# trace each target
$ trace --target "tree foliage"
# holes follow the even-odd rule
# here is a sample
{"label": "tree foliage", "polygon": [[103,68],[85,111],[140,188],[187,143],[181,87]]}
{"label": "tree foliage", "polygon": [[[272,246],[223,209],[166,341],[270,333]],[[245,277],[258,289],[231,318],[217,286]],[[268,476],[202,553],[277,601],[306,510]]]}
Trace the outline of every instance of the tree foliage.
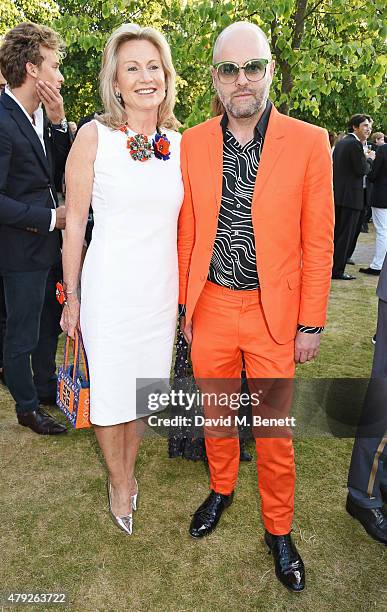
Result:
{"label": "tree foliage", "polygon": [[0,0],[0,37],[9,29],[24,21],[31,21],[41,23],[48,25],[59,14],[58,5],[54,0],[44,0],[44,3],[40,0]]}
{"label": "tree foliage", "polygon": [[[387,61],[384,43],[387,31],[383,20],[384,0],[257,0],[187,0],[136,0],[58,0],[59,17],[53,22],[65,39],[68,49],[64,65],[66,106],[69,117],[76,119],[101,107],[98,92],[98,76],[103,48],[110,33],[122,23],[134,21],[142,25],[151,25],[162,30],[170,43],[178,78],[178,94],[176,114],[186,127],[209,117],[211,98],[213,94],[209,69],[214,41],[219,32],[230,23],[239,20],[248,20],[259,25],[268,36],[276,63],[276,71],[271,96],[281,111],[335,130],[343,129],[349,116],[356,112],[367,112],[375,118],[375,128],[383,129],[383,109],[381,105],[385,95],[383,82]],[[42,4],[37,0],[21,2],[2,0],[9,11],[16,5],[19,11],[27,11],[26,6],[36,6],[28,16]],[[48,13],[41,14],[40,21],[51,22],[53,0],[47,0]],[[9,12],[9,24],[14,25],[16,15]]]}

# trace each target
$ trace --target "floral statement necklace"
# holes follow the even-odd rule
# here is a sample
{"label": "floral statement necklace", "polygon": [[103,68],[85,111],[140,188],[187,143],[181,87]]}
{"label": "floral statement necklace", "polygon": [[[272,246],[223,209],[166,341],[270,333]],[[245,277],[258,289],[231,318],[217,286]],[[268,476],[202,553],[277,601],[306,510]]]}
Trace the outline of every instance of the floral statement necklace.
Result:
{"label": "floral statement necklace", "polygon": [[162,134],[157,127],[154,139],[150,142],[147,136],[143,134],[135,134],[133,137],[130,133],[128,125],[124,124],[118,129],[127,135],[127,147],[133,160],[143,162],[147,161],[153,157],[165,161],[170,159],[170,142],[165,134]]}

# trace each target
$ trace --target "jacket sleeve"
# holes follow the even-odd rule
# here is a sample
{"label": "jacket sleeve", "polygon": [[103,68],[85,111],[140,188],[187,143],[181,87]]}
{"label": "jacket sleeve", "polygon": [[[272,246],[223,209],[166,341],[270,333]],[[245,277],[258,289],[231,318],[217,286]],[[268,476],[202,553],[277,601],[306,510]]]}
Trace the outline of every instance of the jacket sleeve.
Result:
{"label": "jacket sleeve", "polygon": [[372,182],[373,182],[378,178],[381,173],[383,166],[384,157],[384,153],[381,149],[383,148],[379,147],[376,152],[375,160],[374,160],[371,172],[369,173],[367,178]]}
{"label": "jacket sleeve", "polygon": [[312,146],[306,170],[302,200],[301,227],[302,266],[300,308],[298,323],[317,327],[325,325],[327,308],[330,289],[334,243],[334,211],[332,177],[332,161],[327,132],[319,130]]}
{"label": "jacket sleeve", "polygon": [[179,304],[184,305],[186,301],[189,271],[192,252],[195,241],[195,221],[190,183],[188,170],[187,147],[185,135],[183,134],[181,145],[181,167],[184,190],[184,198],[179,217],[178,226],[178,249],[179,271]]}
{"label": "jacket sleeve", "polygon": [[65,170],[65,166],[71,145],[69,130],[66,132],[53,128],[52,133],[54,169],[54,174],[55,186],[57,191],[62,191],[62,178]]}
{"label": "jacket sleeve", "polygon": [[12,226],[16,228],[28,231],[36,231],[42,234],[48,234],[51,221],[51,210],[47,208],[32,206],[9,197],[6,194],[8,177],[9,173],[12,156],[12,141],[3,126],[0,130],[0,224]]}
{"label": "jacket sleeve", "polygon": [[349,152],[349,156],[350,158],[353,171],[357,176],[363,176],[368,174],[372,168],[372,164],[371,160],[368,161],[362,149],[362,146],[359,141],[353,139]]}

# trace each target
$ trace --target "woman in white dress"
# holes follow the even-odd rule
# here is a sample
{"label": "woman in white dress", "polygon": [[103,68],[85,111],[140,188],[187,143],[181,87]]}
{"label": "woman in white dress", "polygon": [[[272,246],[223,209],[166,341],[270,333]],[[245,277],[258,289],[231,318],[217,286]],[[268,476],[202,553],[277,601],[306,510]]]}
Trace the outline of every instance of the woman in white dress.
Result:
{"label": "woman in white dress", "polygon": [[[73,337],[75,327],[80,324],[90,369],[90,418],[107,464],[110,511],[117,525],[129,535],[132,531],[132,510],[136,510],[138,487],[134,474],[135,462],[144,426],[136,410],[136,379],[169,379],[176,322],[178,294],[177,224],[183,193],[180,165],[180,136],[177,131],[178,123],[173,114],[175,94],[175,73],[168,44],[162,34],[152,28],[142,28],[133,24],[124,24],[112,34],[104,51],[100,82],[105,114],[80,129],[68,159],[66,170],[66,227],[63,246],[63,265],[66,300],[61,322],[63,330]],[[82,248],[90,202],[94,213],[93,237],[82,270],[80,303],[77,292]]]}

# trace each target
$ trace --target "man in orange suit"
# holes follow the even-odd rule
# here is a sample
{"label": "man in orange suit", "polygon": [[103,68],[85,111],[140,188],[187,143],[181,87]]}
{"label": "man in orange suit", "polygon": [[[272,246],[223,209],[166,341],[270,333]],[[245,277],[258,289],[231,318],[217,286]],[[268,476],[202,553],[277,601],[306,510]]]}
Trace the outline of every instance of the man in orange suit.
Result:
{"label": "man in orange suit", "polygon": [[[228,27],[219,35],[214,48],[212,74],[213,82],[224,113],[183,133],[181,152],[185,197],[179,220],[180,325],[192,347],[193,370],[196,380],[240,379],[243,359],[248,379],[292,379],[296,364],[310,361],[317,356],[326,315],[333,253],[333,202],[331,157],[327,133],[322,129],[280,114],[268,98],[274,70],[268,41],[261,29],[252,24],[239,22]],[[291,437],[256,437],[258,475],[266,543],[273,554],[277,578],[291,591],[301,591],[305,584],[304,564],[290,536],[294,507],[295,469]],[[194,514],[190,528],[190,535],[198,539],[214,530],[224,509],[231,505],[239,467],[239,437],[214,436],[205,438],[211,479],[209,496]]]}

